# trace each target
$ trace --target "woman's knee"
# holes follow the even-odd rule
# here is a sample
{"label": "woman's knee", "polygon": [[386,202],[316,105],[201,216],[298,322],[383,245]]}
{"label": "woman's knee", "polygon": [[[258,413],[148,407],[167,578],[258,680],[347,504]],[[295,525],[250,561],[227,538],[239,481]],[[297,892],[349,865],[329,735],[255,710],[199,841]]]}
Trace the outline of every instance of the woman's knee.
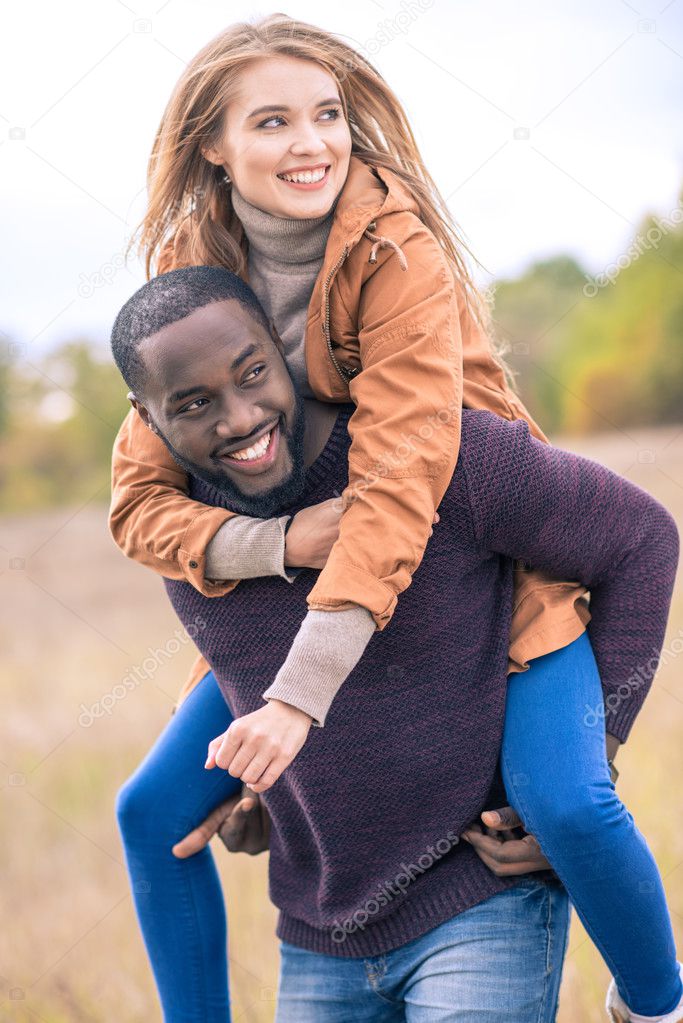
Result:
{"label": "woman's knee", "polygon": [[159,803],[160,793],[147,783],[144,773],[138,770],[128,778],[117,792],[115,803],[115,812],[120,829],[124,837],[139,833],[154,815],[155,807]]}
{"label": "woman's knee", "polygon": [[588,841],[604,835],[605,831],[621,822],[628,812],[608,781],[578,784],[560,789],[551,785],[541,788],[530,784],[518,788],[517,797],[512,804],[519,814],[528,830],[540,832],[538,837],[555,834],[562,840]]}

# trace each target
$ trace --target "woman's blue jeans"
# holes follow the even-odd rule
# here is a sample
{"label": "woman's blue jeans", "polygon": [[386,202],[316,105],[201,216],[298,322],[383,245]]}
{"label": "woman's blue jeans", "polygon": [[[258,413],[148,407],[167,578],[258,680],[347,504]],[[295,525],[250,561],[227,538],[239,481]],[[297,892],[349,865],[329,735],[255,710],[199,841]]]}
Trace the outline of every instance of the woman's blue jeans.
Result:
{"label": "woman's blue jeans", "polygon": [[160,997],[166,1023],[227,1023],[230,1018],[228,985],[226,916],[220,880],[209,847],[186,859],[177,859],[170,848],[205,819],[210,811],[243,787],[240,781],[222,770],[204,770],[208,742],[229,727],[233,718],[211,672],[188,694],[142,763],[118,793],[116,808],[137,914]]}
{"label": "woman's blue jeans", "polygon": [[528,672],[509,675],[501,766],[508,797],[530,833],[534,836],[565,886],[585,928],[614,976],[621,996],[633,1012],[645,1015],[667,1014],[679,1003],[682,991],[671,924],[662,883],[654,858],[612,783],[606,757],[604,717],[591,712],[603,706],[600,678],[588,635],[584,632],[578,639],[561,649],[530,661]]}

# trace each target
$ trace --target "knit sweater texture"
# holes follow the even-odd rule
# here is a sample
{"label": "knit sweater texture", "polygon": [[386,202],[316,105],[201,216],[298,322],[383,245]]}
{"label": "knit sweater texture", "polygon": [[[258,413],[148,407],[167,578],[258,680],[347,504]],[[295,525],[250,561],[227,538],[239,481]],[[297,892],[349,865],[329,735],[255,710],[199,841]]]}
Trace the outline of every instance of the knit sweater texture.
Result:
{"label": "knit sweater texture", "polygon": [[[671,515],[646,492],[597,463],[535,440],[524,420],[509,422],[489,412],[464,410],[459,460],[423,560],[395,613],[392,628],[375,634],[331,706],[325,728],[313,729],[296,759],[263,796],[271,817],[270,896],[280,911],[277,936],[303,948],[342,957],[377,955],[398,947],[519,880],[496,877],[458,836],[483,808],[496,773],[503,726],[515,558],[521,558],[564,579],[579,579],[590,587],[592,618],[588,629],[604,687],[607,729],[624,741],[647,693],[664,637],[678,557],[678,533]],[[246,580],[227,597],[207,599],[185,581],[164,580],[173,605],[209,663],[235,716],[263,707],[262,690],[293,642],[318,572],[305,569],[290,586],[280,577]],[[298,508],[326,499],[343,489],[347,475],[348,419],[353,406],[342,406],[326,446],[308,471]],[[204,483],[192,481],[192,496],[219,505],[224,499]]]}

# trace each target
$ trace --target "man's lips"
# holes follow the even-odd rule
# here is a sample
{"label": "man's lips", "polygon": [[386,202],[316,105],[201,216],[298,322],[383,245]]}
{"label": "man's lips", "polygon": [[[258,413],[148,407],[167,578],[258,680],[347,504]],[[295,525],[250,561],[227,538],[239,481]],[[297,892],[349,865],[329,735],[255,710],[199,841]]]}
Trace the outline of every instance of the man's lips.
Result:
{"label": "man's lips", "polygon": [[236,451],[226,451],[217,456],[218,460],[234,469],[247,473],[254,473],[261,472],[275,461],[278,454],[281,428],[279,419],[262,431],[248,444],[237,450],[245,451],[257,444],[265,436],[270,433],[269,442],[264,452],[257,457],[241,459],[234,457]]}

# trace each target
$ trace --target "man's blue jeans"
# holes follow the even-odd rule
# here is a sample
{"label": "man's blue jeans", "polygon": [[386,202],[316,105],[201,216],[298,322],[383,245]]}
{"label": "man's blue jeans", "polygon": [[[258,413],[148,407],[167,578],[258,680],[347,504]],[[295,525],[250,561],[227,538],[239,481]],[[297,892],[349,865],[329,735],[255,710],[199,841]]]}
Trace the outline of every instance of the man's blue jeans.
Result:
{"label": "man's blue jeans", "polygon": [[517,886],[498,894],[461,913],[418,938],[383,955],[366,958],[343,958],[311,952],[280,941],[281,963],[276,1023],[475,1023],[552,1023],[555,1019],[569,924],[569,902],[565,890],[557,881],[545,881],[525,875]]}

